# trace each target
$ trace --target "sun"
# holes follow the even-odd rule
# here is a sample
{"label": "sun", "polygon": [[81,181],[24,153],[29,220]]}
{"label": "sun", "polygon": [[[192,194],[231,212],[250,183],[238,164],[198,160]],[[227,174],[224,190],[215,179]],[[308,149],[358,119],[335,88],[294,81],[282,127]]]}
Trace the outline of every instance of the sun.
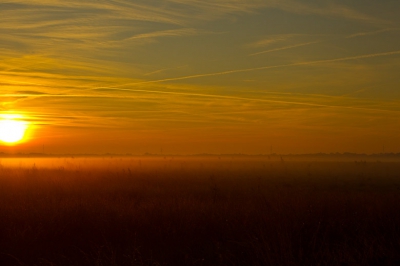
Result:
{"label": "sun", "polygon": [[0,141],[10,145],[15,144],[23,140],[24,138],[27,127],[27,123],[21,120],[19,116],[13,115],[2,116],[4,117],[0,119]]}

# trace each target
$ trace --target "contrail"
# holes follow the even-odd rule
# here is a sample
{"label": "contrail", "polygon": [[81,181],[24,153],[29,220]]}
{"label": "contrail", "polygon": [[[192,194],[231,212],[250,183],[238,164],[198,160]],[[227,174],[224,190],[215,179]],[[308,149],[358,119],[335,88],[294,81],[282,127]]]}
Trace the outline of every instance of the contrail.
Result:
{"label": "contrail", "polygon": [[[262,102],[275,104],[279,104],[292,105],[313,107],[332,108],[346,109],[367,111],[380,112],[398,113],[398,110],[392,110],[373,108],[350,106],[333,105],[296,101],[274,100],[268,99],[252,98],[235,96],[208,94],[194,93],[174,92],[151,90],[130,89],[116,88],[112,88],[113,90],[131,92],[152,93],[159,94],[176,95],[208,98],[236,100],[254,102]],[[19,94],[7,94],[5,95],[0,95],[0,97],[21,97],[44,98],[48,97],[55,98],[103,98],[126,99],[138,99],[138,96],[118,95],[110,95],[105,94],[101,95],[79,94],[45,94],[41,95]],[[105,88],[91,88],[90,90],[94,91],[103,89]]]}
{"label": "contrail", "polygon": [[[226,99],[246,101],[271,103],[280,104],[294,105],[314,107],[337,108],[358,110],[380,112],[393,112],[398,113],[398,110],[392,110],[371,108],[348,106],[333,105],[313,103],[305,102],[293,101],[275,100],[255,98],[250,98],[244,97],[223,95],[209,94],[194,93],[176,92],[160,91],[152,90],[128,89],[118,88],[113,88],[113,90],[132,92],[136,92],[153,93],[174,95],[191,96],[203,97],[221,99]],[[90,90],[100,90],[104,88],[93,88]],[[122,96],[122,98],[132,98],[128,96]],[[108,97],[113,97],[112,95]],[[138,97],[133,97],[134,98]]]}
{"label": "contrail", "polygon": [[199,74],[179,77],[162,79],[157,80],[145,81],[120,85],[121,86],[126,86],[135,85],[156,83],[160,83],[170,81],[174,81],[206,77],[224,75],[238,73],[248,72],[260,70],[272,69],[288,67],[308,65],[312,65],[316,64],[325,63],[345,61],[370,58],[400,54],[400,50],[389,52],[370,54],[340,58],[311,61],[302,62],[289,64],[276,65],[242,69],[232,70],[217,72],[203,74]]}

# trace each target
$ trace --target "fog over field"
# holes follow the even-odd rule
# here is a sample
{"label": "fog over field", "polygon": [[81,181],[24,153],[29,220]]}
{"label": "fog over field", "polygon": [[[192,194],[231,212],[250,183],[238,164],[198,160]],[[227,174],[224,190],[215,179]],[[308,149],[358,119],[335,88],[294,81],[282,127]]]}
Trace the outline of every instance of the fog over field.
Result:
{"label": "fog over field", "polygon": [[0,265],[397,265],[400,261],[400,231],[398,225],[400,221],[400,163],[396,161],[361,160],[355,161],[293,160],[283,157],[149,157],[48,158],[1,158],[0,166]]}

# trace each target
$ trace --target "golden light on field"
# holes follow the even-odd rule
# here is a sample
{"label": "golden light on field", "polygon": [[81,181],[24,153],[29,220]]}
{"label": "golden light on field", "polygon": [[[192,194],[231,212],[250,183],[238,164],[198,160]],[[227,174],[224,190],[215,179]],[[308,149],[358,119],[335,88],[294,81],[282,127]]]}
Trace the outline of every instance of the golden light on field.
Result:
{"label": "golden light on field", "polygon": [[18,115],[5,115],[7,116],[2,116],[0,122],[0,141],[9,145],[13,145],[23,141],[28,126],[27,122],[21,120],[22,117]]}

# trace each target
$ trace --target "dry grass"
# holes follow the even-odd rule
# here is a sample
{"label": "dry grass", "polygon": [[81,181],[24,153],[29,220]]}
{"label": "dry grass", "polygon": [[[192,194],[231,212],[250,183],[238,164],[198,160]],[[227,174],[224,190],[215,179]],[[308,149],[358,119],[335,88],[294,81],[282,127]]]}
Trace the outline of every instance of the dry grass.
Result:
{"label": "dry grass", "polygon": [[60,159],[56,162],[37,163],[27,160],[12,166],[3,160],[0,169],[0,265],[365,265],[400,265],[400,163],[356,162],[287,162],[267,160],[221,159],[167,159],[120,158],[114,159]]}

